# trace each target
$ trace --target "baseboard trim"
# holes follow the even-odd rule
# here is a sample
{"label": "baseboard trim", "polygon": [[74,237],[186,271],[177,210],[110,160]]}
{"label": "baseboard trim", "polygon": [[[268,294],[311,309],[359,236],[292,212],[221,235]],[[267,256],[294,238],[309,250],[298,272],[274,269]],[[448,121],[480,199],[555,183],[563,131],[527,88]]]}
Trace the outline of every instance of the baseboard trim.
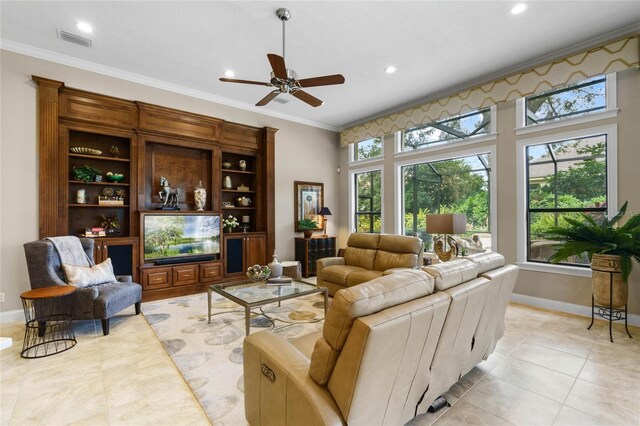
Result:
{"label": "baseboard trim", "polygon": [[[511,301],[518,303],[537,307],[552,310],[578,315],[590,318],[591,316],[591,307],[553,300],[536,297],[532,296],[513,293],[510,298]],[[634,314],[628,314],[628,325],[640,326],[640,315]]]}
{"label": "baseboard trim", "polygon": [[24,322],[24,315],[23,311],[19,309],[20,310],[4,311],[0,312],[0,324],[5,324],[15,322]]}

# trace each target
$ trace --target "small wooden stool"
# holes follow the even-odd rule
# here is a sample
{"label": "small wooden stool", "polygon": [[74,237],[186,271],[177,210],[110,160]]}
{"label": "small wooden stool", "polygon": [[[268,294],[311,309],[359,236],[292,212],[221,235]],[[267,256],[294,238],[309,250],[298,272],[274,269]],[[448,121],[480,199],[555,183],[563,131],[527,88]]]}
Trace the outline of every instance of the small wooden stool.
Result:
{"label": "small wooden stool", "polygon": [[72,286],[50,286],[27,291],[21,294],[26,323],[25,335],[21,354],[22,358],[41,358],[65,351],[76,345],[76,341],[72,323],[73,298],[72,293],[77,289]]}
{"label": "small wooden stool", "polygon": [[302,278],[301,262],[297,261],[282,261],[281,263],[283,267],[283,275],[291,278],[296,281],[300,281]]}

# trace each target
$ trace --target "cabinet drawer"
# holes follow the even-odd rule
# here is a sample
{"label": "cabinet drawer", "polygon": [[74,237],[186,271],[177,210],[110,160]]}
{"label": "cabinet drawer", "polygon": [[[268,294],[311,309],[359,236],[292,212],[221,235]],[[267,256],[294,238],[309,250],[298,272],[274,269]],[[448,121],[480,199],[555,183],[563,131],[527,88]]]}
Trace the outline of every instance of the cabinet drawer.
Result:
{"label": "cabinet drawer", "polygon": [[187,265],[183,266],[177,266],[172,268],[173,272],[173,285],[176,286],[195,284],[199,282],[198,273],[198,265]]}
{"label": "cabinet drawer", "polygon": [[143,285],[144,289],[153,289],[166,288],[171,286],[171,269],[173,269],[169,267],[167,268],[157,268],[145,270],[142,271]]}
{"label": "cabinet drawer", "polygon": [[200,264],[200,282],[211,282],[216,281],[222,279],[223,272],[221,263],[213,263],[209,264]]}

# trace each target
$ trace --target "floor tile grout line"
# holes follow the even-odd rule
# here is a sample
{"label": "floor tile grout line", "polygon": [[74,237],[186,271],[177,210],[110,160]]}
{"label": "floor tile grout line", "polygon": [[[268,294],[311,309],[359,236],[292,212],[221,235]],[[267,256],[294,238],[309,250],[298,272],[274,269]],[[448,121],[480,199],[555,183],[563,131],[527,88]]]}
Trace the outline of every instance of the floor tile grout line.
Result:
{"label": "floor tile grout line", "polygon": [[[507,420],[500,416],[490,412],[481,407],[478,406],[470,401],[469,401],[465,399],[464,402],[468,403],[484,412],[489,414],[502,420],[510,424],[515,426],[515,424]],[[456,402],[462,400],[465,395],[479,383],[485,379],[489,374],[487,373],[477,382],[468,390],[464,392]]]}
{"label": "floor tile grout line", "polygon": [[[499,378],[495,376],[490,376],[493,378],[497,380],[501,381],[518,388],[534,394],[538,396],[542,397],[557,404],[563,405],[563,403],[552,399],[548,397],[533,390],[525,388],[517,384],[512,383],[504,379]],[[547,367],[544,367],[540,366],[540,367],[545,368]],[[552,370],[548,369],[548,370],[553,371],[555,370]]]}

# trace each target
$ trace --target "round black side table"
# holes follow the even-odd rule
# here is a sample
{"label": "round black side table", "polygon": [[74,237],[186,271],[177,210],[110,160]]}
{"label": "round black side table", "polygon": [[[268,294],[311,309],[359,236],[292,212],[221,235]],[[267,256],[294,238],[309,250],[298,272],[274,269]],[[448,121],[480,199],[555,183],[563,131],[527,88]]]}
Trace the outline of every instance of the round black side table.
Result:
{"label": "round black side table", "polygon": [[26,327],[21,357],[26,358],[41,358],[65,351],[76,345],[76,341],[72,323],[73,293],[77,288],[71,286],[50,286],[23,292],[21,296],[26,322]]}

